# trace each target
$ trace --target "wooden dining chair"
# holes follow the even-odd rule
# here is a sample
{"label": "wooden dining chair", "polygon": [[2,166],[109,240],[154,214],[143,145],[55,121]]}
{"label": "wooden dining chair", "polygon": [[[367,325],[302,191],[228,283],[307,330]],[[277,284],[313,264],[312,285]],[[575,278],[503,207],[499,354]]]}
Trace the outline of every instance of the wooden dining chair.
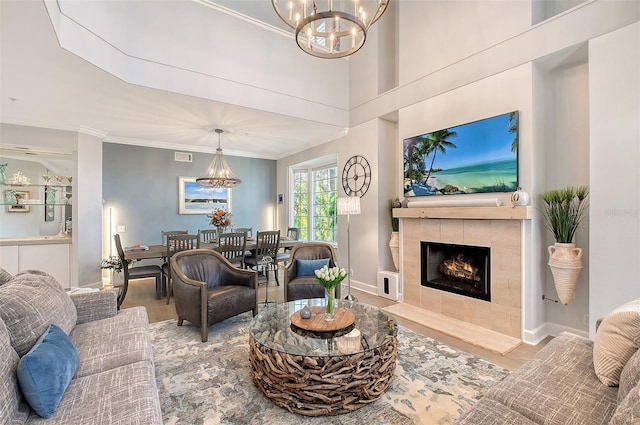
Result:
{"label": "wooden dining chair", "polygon": [[167,238],[168,236],[177,235],[184,235],[188,234],[188,230],[170,230],[168,231],[162,231],[162,244],[165,245],[167,244]]}
{"label": "wooden dining chair", "polygon": [[156,297],[161,298],[164,286],[163,283],[163,275],[161,267],[157,265],[149,265],[145,266],[129,267],[128,261],[125,258],[124,250],[121,243],[121,239],[119,234],[115,234],[114,238],[117,252],[121,262],[124,276],[123,286],[118,288],[117,307],[119,310],[127,293],[129,281],[130,279],[155,278],[156,282]]}
{"label": "wooden dining chair", "polygon": [[166,304],[169,304],[172,293],[171,280],[171,269],[170,262],[171,256],[178,252],[197,248],[198,242],[198,235],[180,234],[175,234],[171,235],[167,235],[166,247],[167,257],[169,261],[162,265],[162,272],[165,277],[167,285],[167,293]]}
{"label": "wooden dining chair", "polygon": [[[286,267],[290,259],[290,254],[292,247],[285,247],[282,251],[278,253],[277,259],[278,263],[282,263]],[[287,231],[287,239],[292,240],[299,240],[300,233],[300,229],[296,227],[289,227]]]}
{"label": "wooden dining chair", "polygon": [[[256,241],[257,245],[255,254],[249,257],[245,257],[245,265],[257,268],[256,266],[261,265],[265,266],[264,271],[268,285],[269,274],[267,273],[271,270],[275,270],[275,277],[277,285],[279,286],[277,259],[280,241],[280,232],[276,230],[277,231],[267,231],[257,232],[256,237]],[[270,258],[269,264],[265,264],[265,261]]]}
{"label": "wooden dining chair", "polygon": [[246,233],[242,232],[238,232],[236,233],[223,233],[219,236],[216,251],[221,253],[227,260],[235,266],[241,268],[245,268]]}
{"label": "wooden dining chair", "polygon": [[200,249],[202,243],[210,243],[217,238],[217,230],[215,229],[199,229],[198,232],[198,239],[197,248]]}
{"label": "wooden dining chair", "polygon": [[236,227],[238,228],[233,228],[232,231],[233,232],[235,233],[242,232],[246,234],[246,237],[252,237],[252,227]]}

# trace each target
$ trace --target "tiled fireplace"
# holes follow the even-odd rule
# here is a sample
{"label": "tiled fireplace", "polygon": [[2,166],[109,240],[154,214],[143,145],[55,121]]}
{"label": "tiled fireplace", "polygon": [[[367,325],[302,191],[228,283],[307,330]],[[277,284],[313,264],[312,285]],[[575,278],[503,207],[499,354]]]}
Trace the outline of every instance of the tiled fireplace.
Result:
{"label": "tiled fireplace", "polygon": [[[510,215],[496,214],[496,220],[483,215],[480,219],[468,218],[425,218],[431,214],[421,214],[417,211],[403,211],[401,231],[402,235],[401,257],[402,261],[404,303],[480,326],[507,335],[521,339],[522,308],[521,304],[522,284],[521,272],[522,262],[522,243],[521,239],[522,219],[519,214]],[[450,291],[424,285],[424,271],[421,266],[425,243],[438,248],[456,246],[486,248],[488,257],[486,274],[482,274],[481,279],[486,279],[488,296],[481,297],[462,295],[456,290]],[[479,254],[473,259],[474,267],[484,265],[485,258]],[[439,256],[459,256],[477,255],[472,253],[457,254],[445,249],[445,253]],[[473,208],[466,211],[483,210],[483,208]],[[486,282],[477,282],[476,286],[483,286]],[[470,216],[474,214],[462,214]]]}

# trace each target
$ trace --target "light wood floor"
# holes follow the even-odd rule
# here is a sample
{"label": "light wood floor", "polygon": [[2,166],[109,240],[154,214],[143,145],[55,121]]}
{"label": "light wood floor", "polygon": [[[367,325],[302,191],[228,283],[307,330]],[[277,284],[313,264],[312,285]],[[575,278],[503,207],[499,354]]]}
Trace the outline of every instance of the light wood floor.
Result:
{"label": "light wood floor", "polygon": [[[416,332],[435,339],[510,370],[514,370],[531,358],[547,343],[550,338],[534,347],[524,344],[504,356],[488,351],[403,318],[396,317],[397,323]],[[128,293],[121,308],[127,308],[135,306],[145,306],[151,323],[171,319],[178,320],[172,298],[169,305],[165,305],[166,299],[157,300],[155,296],[155,282],[150,279],[141,279],[130,282]],[[362,302],[382,308],[394,304],[393,301],[360,291],[352,289],[352,293]],[[268,288],[268,299],[282,302],[284,298],[282,286],[277,286],[272,276]],[[264,279],[260,279],[258,292],[259,306],[262,306],[265,299],[265,290]],[[283,281],[282,276],[280,276],[281,284]]]}

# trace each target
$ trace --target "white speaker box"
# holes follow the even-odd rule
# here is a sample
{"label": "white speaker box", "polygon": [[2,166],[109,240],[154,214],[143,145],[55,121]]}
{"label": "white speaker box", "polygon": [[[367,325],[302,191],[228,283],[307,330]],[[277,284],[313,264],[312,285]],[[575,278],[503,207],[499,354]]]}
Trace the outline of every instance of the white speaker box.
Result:
{"label": "white speaker box", "polygon": [[390,299],[396,301],[399,299],[399,295],[400,277],[399,273],[395,272],[387,271],[379,271],[377,274],[377,292],[379,296]]}

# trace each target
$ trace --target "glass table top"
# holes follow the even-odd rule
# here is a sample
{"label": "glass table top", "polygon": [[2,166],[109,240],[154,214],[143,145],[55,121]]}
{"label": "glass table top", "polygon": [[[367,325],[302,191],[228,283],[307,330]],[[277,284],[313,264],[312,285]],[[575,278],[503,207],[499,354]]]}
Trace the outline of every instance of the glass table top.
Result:
{"label": "glass table top", "polygon": [[249,328],[250,334],[257,343],[275,351],[286,353],[290,355],[313,356],[325,356],[349,355],[364,351],[375,349],[395,339],[397,332],[397,326],[394,319],[376,307],[361,303],[344,300],[335,300],[335,308],[348,308],[355,314],[355,325],[352,331],[342,336],[322,338],[309,336],[292,328],[290,316],[306,306],[325,306],[325,299],[319,299],[300,300],[277,304],[263,310],[253,318]]}

